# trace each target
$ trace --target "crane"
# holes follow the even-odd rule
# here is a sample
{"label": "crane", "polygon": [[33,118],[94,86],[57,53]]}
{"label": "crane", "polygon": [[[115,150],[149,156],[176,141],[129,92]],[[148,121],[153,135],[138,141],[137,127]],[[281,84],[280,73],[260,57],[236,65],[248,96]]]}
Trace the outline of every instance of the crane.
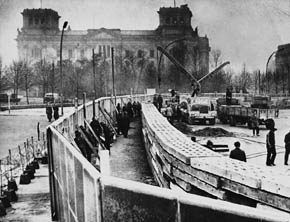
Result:
{"label": "crane", "polygon": [[201,82],[203,81],[212,75],[216,74],[219,71],[224,67],[231,63],[228,61],[223,63],[216,68],[214,70],[200,78],[201,79],[198,79],[195,77],[182,66],[178,61],[163,48],[161,46],[157,46],[157,50],[164,54],[180,71],[182,73],[187,75],[191,77],[193,88],[193,98],[200,90],[201,86]]}

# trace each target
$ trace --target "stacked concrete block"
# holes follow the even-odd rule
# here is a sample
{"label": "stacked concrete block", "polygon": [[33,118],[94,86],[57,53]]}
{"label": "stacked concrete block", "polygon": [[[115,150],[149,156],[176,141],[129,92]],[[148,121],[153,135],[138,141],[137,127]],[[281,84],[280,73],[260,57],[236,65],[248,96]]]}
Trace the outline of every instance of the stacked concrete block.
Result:
{"label": "stacked concrete block", "polygon": [[142,103],[142,110],[143,134],[149,142],[146,146],[147,154],[149,153],[151,157],[151,165],[158,166],[153,168],[154,173],[158,175],[159,179],[164,176],[168,183],[174,183],[178,185],[185,191],[191,192],[195,187],[217,198],[227,200],[227,193],[230,192],[250,199],[262,203],[290,212],[290,173],[285,175],[273,169],[260,166],[235,160],[225,157],[206,148],[197,143],[195,143],[171,125],[158,111],[153,104],[146,104]]}

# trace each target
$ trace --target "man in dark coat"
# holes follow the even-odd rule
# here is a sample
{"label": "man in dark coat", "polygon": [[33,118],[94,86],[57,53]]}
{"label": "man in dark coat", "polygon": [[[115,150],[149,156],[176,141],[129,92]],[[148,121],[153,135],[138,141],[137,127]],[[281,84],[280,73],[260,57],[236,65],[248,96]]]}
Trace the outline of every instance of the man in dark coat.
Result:
{"label": "man in dark coat", "polygon": [[163,99],[160,93],[157,98],[158,108],[158,109],[160,113],[163,103]]}
{"label": "man in dark coat", "polygon": [[241,149],[240,148],[240,141],[239,143],[238,141],[234,143],[235,149],[234,149],[230,152],[230,156],[229,156],[230,158],[246,162],[246,156],[245,152]]}
{"label": "man in dark coat", "polygon": [[119,102],[116,107],[117,110],[120,114],[121,110],[121,106]]}
{"label": "man in dark coat", "polygon": [[111,131],[107,125],[104,123],[102,122],[100,123],[103,129],[104,136],[105,138],[104,145],[109,152],[110,152],[110,145],[112,141],[112,136]]}
{"label": "man in dark coat", "polygon": [[74,140],[81,152],[85,158],[87,158],[87,154],[86,149],[87,151],[86,145],[87,147],[86,141],[81,137],[81,133],[79,131],[75,131],[75,136]]}
{"label": "man in dark coat", "polygon": [[275,163],[274,163],[276,156],[275,138],[275,132],[277,129],[273,127],[271,127],[269,132],[266,137],[267,156],[266,163],[267,166],[275,166]]}
{"label": "man in dark coat", "polygon": [[121,129],[122,133],[126,139],[128,136],[128,132],[130,125],[130,119],[127,112],[124,112],[121,119]]}
{"label": "man in dark coat", "polygon": [[47,104],[46,109],[46,114],[49,122],[51,122],[52,116],[53,111],[51,105],[49,104]]}
{"label": "man in dark coat", "polygon": [[102,128],[98,120],[93,117],[91,122],[90,125],[94,132],[95,132],[95,133],[97,137],[98,135],[99,139],[102,133]]}
{"label": "man in dark coat", "polygon": [[231,89],[229,88],[227,88],[226,93],[226,105],[231,105],[232,93]]}
{"label": "man in dark coat", "polygon": [[285,136],[284,140],[285,144],[285,149],[284,164],[287,165],[288,165],[288,159],[290,151],[290,132],[288,132]]}
{"label": "man in dark coat", "polygon": [[59,113],[59,108],[57,104],[54,104],[53,109],[53,113],[55,121],[56,120],[59,118],[59,114],[58,111]]}

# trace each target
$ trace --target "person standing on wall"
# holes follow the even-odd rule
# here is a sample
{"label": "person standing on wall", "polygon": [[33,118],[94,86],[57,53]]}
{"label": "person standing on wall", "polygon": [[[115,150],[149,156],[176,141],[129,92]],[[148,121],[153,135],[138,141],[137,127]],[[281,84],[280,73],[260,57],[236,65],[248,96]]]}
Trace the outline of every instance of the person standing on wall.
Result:
{"label": "person standing on wall", "polygon": [[160,113],[162,107],[163,101],[163,99],[160,93],[157,98],[158,109]]}
{"label": "person standing on wall", "polygon": [[266,138],[267,155],[266,164],[268,166],[275,166],[275,161],[276,155],[275,138],[275,131],[278,129],[274,128],[274,125],[273,125],[269,128],[270,130],[267,135]]}
{"label": "person standing on wall", "polygon": [[288,132],[285,136],[284,140],[285,144],[285,152],[284,161],[284,165],[288,165],[288,159],[290,151],[290,132]]}
{"label": "person standing on wall", "polygon": [[245,152],[241,149],[240,148],[240,141],[239,143],[238,141],[234,143],[235,149],[233,149],[230,153],[229,157],[233,159],[234,159],[246,162],[246,156]]}

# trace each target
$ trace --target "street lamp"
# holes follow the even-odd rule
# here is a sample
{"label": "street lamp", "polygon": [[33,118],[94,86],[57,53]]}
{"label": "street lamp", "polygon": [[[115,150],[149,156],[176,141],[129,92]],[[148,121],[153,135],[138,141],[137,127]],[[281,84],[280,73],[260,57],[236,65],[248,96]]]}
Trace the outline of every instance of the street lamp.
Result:
{"label": "street lamp", "polygon": [[268,65],[270,60],[274,54],[285,49],[286,48],[281,48],[277,50],[276,50],[273,52],[272,52],[267,61],[266,66],[266,72],[265,70],[266,74],[267,86],[267,92],[270,93],[269,81],[268,70]]}
{"label": "street lamp", "polygon": [[65,21],[62,28],[61,38],[60,45],[60,68],[61,84],[61,114],[63,117],[63,80],[62,65],[62,45],[63,39],[64,29],[67,27],[68,23],[69,22]]}

